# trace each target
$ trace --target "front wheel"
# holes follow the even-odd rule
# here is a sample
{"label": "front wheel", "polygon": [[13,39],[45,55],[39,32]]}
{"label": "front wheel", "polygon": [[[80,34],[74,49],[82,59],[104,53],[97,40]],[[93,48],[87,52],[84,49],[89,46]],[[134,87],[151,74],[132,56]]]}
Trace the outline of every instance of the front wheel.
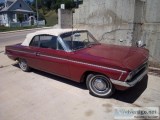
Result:
{"label": "front wheel", "polygon": [[27,72],[31,69],[30,68],[28,65],[26,60],[24,59],[19,59],[18,63],[19,61],[19,66],[23,71]]}
{"label": "front wheel", "polygon": [[114,87],[108,78],[103,75],[95,75],[92,74],[88,75],[86,80],[86,84],[91,94],[98,97],[110,97],[114,92]]}

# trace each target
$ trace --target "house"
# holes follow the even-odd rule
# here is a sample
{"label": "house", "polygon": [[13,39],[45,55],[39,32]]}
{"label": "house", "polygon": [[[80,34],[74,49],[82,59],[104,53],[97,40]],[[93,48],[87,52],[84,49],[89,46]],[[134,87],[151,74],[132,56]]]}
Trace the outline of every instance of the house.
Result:
{"label": "house", "polygon": [[1,10],[0,11],[0,25],[3,25],[9,27],[26,26],[30,26],[30,25],[35,23],[35,16],[34,18],[35,13],[28,5],[24,0],[5,0],[5,5],[3,9]]}

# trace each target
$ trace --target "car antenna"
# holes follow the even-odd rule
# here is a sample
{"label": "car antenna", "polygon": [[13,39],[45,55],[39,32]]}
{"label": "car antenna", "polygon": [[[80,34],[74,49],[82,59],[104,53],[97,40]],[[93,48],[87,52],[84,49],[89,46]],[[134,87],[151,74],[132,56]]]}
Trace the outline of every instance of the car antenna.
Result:
{"label": "car antenna", "polygon": [[73,8],[72,10],[72,31],[71,44],[71,48],[73,51]]}

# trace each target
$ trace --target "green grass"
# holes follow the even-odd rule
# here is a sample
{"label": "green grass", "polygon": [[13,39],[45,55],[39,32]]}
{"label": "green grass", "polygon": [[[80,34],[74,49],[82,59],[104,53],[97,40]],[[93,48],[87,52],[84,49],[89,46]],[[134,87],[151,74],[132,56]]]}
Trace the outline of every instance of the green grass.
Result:
{"label": "green grass", "polygon": [[0,32],[14,31],[17,30],[29,29],[36,28],[36,26],[32,26],[24,27],[10,27],[0,26]]}
{"label": "green grass", "polygon": [[52,11],[50,11],[45,15],[46,23],[47,21],[46,26],[52,26],[58,23],[58,17],[56,12],[51,10]]}

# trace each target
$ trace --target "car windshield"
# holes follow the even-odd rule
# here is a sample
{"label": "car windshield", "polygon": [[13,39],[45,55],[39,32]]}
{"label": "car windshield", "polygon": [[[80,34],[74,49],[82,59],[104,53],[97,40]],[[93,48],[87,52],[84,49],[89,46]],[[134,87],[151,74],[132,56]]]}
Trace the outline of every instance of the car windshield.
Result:
{"label": "car windshield", "polygon": [[80,49],[88,47],[92,47],[90,46],[99,44],[97,40],[93,37],[93,35],[87,31],[75,31],[71,32],[65,33],[61,35],[60,36],[65,44],[65,45],[70,51],[74,51]]}

